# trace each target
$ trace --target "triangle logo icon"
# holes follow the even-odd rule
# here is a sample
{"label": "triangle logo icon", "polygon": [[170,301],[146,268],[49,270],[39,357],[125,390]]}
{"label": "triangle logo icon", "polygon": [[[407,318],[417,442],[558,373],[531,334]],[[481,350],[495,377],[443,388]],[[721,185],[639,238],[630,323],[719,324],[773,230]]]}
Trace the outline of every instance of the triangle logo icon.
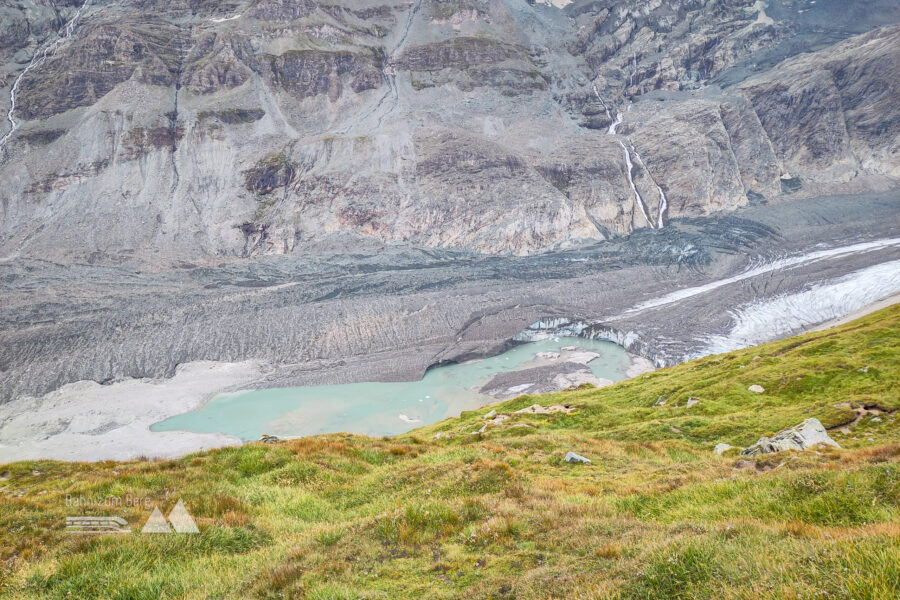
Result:
{"label": "triangle logo icon", "polygon": [[154,507],[153,511],[145,524],[141,530],[141,534],[152,533],[167,534],[172,532],[172,531],[162,514],[157,507]]}
{"label": "triangle logo icon", "polygon": [[167,517],[175,532],[185,534],[196,534],[200,533],[198,528],[192,517],[187,510],[180,498],[177,503]]}

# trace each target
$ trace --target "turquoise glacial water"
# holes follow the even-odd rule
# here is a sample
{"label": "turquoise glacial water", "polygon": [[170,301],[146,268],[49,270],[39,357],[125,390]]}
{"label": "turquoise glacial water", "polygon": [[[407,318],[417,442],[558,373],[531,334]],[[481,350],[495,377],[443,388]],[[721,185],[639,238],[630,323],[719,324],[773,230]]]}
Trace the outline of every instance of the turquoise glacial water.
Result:
{"label": "turquoise glacial water", "polygon": [[561,337],[523,344],[497,356],[430,369],[420,381],[383,383],[363,383],[252,390],[219,394],[198,410],[173,417],[151,426],[152,431],[187,431],[201,433],[217,432],[234,435],[246,441],[258,439],[263,433],[285,437],[294,437],[336,432],[348,432],[374,436],[395,435],[498,401],[475,391],[494,374],[528,368],[538,352],[555,351],[570,345],[601,355],[587,365],[597,377],[618,381],[625,378],[625,371],[632,362],[621,347],[611,342],[569,337]]}

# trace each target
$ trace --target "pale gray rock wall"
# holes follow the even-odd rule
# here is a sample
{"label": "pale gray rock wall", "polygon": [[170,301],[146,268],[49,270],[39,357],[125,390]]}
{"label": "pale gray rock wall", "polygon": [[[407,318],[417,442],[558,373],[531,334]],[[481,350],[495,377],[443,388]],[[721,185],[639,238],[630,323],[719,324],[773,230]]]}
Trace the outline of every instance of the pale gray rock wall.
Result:
{"label": "pale gray rock wall", "polygon": [[[0,153],[0,256],[163,266],[295,253],[338,234],[362,246],[370,242],[523,254],[609,238],[647,227],[628,182],[622,143],[639,155],[631,174],[655,225],[659,220],[658,185],[668,197],[668,220],[729,212],[748,203],[896,188],[900,170],[896,147],[898,59],[900,10],[887,6],[845,28],[828,18],[854,11],[857,4],[680,0],[576,2],[561,9],[514,0],[288,2],[273,0],[196,1],[98,0],[89,4],[72,38],[21,79],[14,117],[21,125]],[[81,3],[69,0],[53,8],[30,0],[2,7],[0,83],[7,91],[34,53],[47,45]],[[607,135],[610,117],[624,115],[615,135]]]}

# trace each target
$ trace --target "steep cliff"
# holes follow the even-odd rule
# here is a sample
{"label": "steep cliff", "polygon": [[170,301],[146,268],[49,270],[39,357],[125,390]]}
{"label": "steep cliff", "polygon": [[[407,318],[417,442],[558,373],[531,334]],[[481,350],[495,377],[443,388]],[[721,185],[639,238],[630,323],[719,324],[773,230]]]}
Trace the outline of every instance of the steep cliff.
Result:
{"label": "steep cliff", "polygon": [[0,257],[163,265],[308,251],[326,244],[399,243],[519,255],[664,226],[673,218],[701,216],[783,198],[888,190],[898,186],[900,167],[897,145],[900,89],[900,10],[894,2],[687,0],[557,2],[561,7],[514,0],[300,0],[135,0],[57,1],[20,0],[0,6],[0,109],[5,115],[16,102],[0,134]]}

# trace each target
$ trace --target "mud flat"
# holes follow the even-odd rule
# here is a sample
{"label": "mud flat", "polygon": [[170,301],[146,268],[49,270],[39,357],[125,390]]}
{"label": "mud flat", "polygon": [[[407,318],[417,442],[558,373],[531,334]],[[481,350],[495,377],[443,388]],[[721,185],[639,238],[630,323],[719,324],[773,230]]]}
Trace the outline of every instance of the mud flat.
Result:
{"label": "mud flat", "polygon": [[221,433],[151,432],[149,427],[155,422],[202,406],[212,394],[252,383],[264,374],[265,366],[256,361],[237,363],[219,363],[204,361],[180,366],[173,377],[165,380],[126,380],[108,385],[87,381],[73,383],[40,397],[23,397],[0,406],[0,462],[8,462],[49,458],[76,461],[126,460],[140,457],[176,457],[198,450],[240,444],[241,439]]}

